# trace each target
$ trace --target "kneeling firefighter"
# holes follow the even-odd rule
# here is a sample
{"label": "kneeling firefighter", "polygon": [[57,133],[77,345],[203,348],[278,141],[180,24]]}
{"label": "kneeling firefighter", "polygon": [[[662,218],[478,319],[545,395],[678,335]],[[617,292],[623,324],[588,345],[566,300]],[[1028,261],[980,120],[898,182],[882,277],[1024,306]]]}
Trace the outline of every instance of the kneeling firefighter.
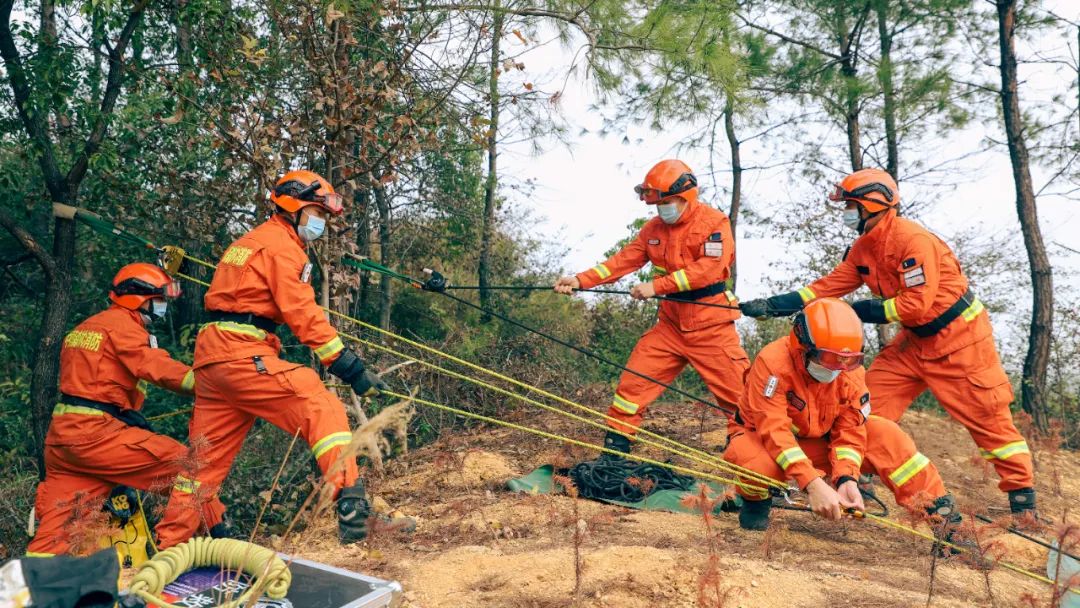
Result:
{"label": "kneeling firefighter", "polygon": [[[189,449],[169,436],[154,433],[140,412],[146,396],[141,380],[181,394],[192,394],[196,379],[191,367],[173,359],[147,330],[147,326],[167,313],[167,301],[180,296],[180,286],[162,269],[147,263],[135,263],[122,267],[113,280],[109,294],[111,307],[85,320],[64,337],[60,361],[60,400],[54,408],[45,443],[45,478],[36,491],[35,512],[40,521],[28,548],[28,556],[50,556],[97,547],[97,538],[78,538],[81,528],[74,524],[84,517],[87,508],[97,512],[114,486],[123,485],[142,490],[161,491],[172,484]],[[201,524],[215,536],[224,532],[222,522],[225,507],[215,498],[202,504],[191,533]]]}
{"label": "kneeling firefighter", "polygon": [[366,538],[370,508],[355,459],[344,452],[352,438],[344,404],[324,386],[316,370],[279,358],[281,342],[274,332],[283,323],[337,376],[349,384],[358,395],[373,396],[386,386],[351,350],[347,349],[316,301],[310,282],[312,267],[304,249],[323,234],[328,216],[343,213],[342,199],[323,176],[304,170],[288,172],[277,181],[270,197],[276,208],[270,219],[232,243],[221,257],[204,301],[210,321],[202,326],[196,340],[194,365],[198,388],[189,431],[192,440],[206,445],[197,456],[201,466],[177,477],[162,523],[158,527],[161,545],[166,548],[185,540],[198,524],[199,504],[216,495],[256,418],[264,419],[290,434],[297,432],[308,444],[326,480],[336,488],[339,541],[346,543]]}
{"label": "kneeling firefighter", "polygon": [[[961,520],[933,462],[917,451],[914,441],[893,422],[871,414],[870,394],[864,384],[862,323],[850,305],[833,297],[811,301],[795,318],[792,333],[765,346],[752,364],[736,418],[729,423],[730,442],[724,460],[776,479],[793,479],[808,495],[812,511],[827,519],[840,519],[845,508],[865,509],[856,481],[861,471],[878,474],[900,504],[909,508],[926,508],[929,514],[941,516],[951,526]],[[771,502],[768,492],[739,488],[744,500],[738,519],[744,529],[763,530],[768,524]]]}
{"label": "kneeling firefighter", "polygon": [[[586,271],[559,279],[553,289],[564,294],[613,282],[651,262],[654,280],[633,286],[630,294],[641,301],[661,294],[669,297],[660,303],[658,321],[635,345],[626,366],[663,384],[670,384],[688,363],[694,367],[719,403],[733,410],[739,399],[749,362],[733,323],[740,315],[734,294],[726,288],[735,256],[735,245],[728,216],[698,200],[697,180],[690,168],[680,160],[664,160],[654,166],[635,190],[640,200],[657,209],[658,215],[647,222],[633,241],[607,260]],[[665,389],[660,383],[623,371],[607,415],[617,420],[607,422],[614,429],[605,435],[605,447],[628,454],[632,439],[642,422],[647,408]],[[731,307],[695,305],[695,301]]]}

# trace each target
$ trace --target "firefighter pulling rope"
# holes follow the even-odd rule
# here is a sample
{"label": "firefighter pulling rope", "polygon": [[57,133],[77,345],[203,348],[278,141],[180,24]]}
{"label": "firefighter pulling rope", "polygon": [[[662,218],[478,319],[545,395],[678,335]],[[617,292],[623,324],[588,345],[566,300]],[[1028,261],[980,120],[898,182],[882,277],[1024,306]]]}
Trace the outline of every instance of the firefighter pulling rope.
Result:
{"label": "firefighter pulling rope", "polygon": [[[594,445],[523,426],[424,400],[416,400],[421,404],[453,413],[457,415],[527,432],[543,437],[597,450],[610,455],[625,456],[620,451]],[[447,358],[534,392],[567,402],[554,395],[503,375],[410,340],[334,311],[328,312],[368,328]],[[880,525],[904,531],[908,533],[949,547],[958,553],[971,553],[970,550],[950,542],[941,540],[899,523],[854,509],[848,509],[848,513],[857,518],[869,520]],[[159,248],[139,237],[125,238],[135,236],[123,230],[107,224],[99,216],[93,215],[100,223],[85,222],[93,227],[129,241],[163,252],[165,248]],[[729,483],[733,481],[720,477],[639,457],[630,457],[636,460],[653,464],[708,479]],[[1007,562],[997,561],[996,563],[1014,572],[1048,584],[1056,584],[1047,578]],[[211,263],[188,256],[179,250],[173,249],[172,254],[207,267],[213,267]],[[72,217],[85,220],[81,211],[68,207]],[[738,480],[733,480],[737,487],[753,487]],[[403,398],[408,397],[386,390],[389,395]],[[182,278],[199,281],[193,277],[178,273]],[[772,479],[772,485],[785,485],[778,480]],[[1074,593],[1080,593],[1080,590],[1069,588]],[[362,339],[349,336],[358,342]]]}

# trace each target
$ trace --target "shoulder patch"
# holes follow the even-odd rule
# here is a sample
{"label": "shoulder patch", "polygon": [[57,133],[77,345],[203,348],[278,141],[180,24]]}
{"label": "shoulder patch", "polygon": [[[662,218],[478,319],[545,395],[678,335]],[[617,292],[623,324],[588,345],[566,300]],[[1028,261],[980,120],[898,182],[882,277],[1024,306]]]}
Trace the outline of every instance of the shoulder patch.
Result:
{"label": "shoulder patch", "polygon": [[923,270],[923,266],[920,265],[910,270],[903,272],[903,280],[905,287],[914,287],[925,284],[926,280],[925,275]]}
{"label": "shoulder patch", "polygon": [[806,401],[802,399],[793,391],[788,391],[786,395],[789,405],[790,405],[800,412],[804,410],[806,406]]}
{"label": "shoulder patch", "polygon": [[63,347],[68,348],[74,348],[98,352],[104,338],[104,334],[95,331],[83,330],[74,330],[66,335],[63,343]]}
{"label": "shoulder patch", "polygon": [[223,264],[238,266],[244,266],[254,251],[248,247],[234,246],[228,248],[222,257],[221,262]]}
{"label": "shoulder patch", "polygon": [[856,265],[856,268],[859,273],[863,275],[869,275],[870,273],[870,268],[866,266],[858,265]]}
{"label": "shoulder patch", "polygon": [[299,278],[301,282],[305,283],[309,283],[311,278],[312,271],[313,265],[309,262],[304,265],[301,273]]}
{"label": "shoulder patch", "polygon": [[717,232],[709,235],[707,240],[711,242],[719,242],[723,241],[721,232]]}
{"label": "shoulder patch", "polygon": [[648,244],[651,245],[659,245],[660,243],[660,239],[648,239]]}
{"label": "shoulder patch", "polygon": [[870,402],[870,395],[868,391],[860,398],[860,402],[861,406],[860,411],[865,421],[871,414],[872,408]]}
{"label": "shoulder patch", "polygon": [[902,268],[906,269],[912,267],[916,265],[916,261],[915,258],[908,258],[902,262]]}
{"label": "shoulder patch", "polygon": [[148,343],[151,348],[158,348],[158,341],[155,335],[153,334],[149,334],[149,339]]}
{"label": "shoulder patch", "polygon": [[768,398],[771,398],[775,392],[778,384],[778,378],[775,376],[769,376],[768,380],[764,388],[763,395]]}
{"label": "shoulder patch", "polygon": [[714,241],[710,239],[704,243],[704,255],[708,257],[722,257],[723,253],[723,242]]}
{"label": "shoulder patch", "polygon": [[843,262],[847,259],[850,252],[851,248],[849,245],[845,250],[841,258]]}

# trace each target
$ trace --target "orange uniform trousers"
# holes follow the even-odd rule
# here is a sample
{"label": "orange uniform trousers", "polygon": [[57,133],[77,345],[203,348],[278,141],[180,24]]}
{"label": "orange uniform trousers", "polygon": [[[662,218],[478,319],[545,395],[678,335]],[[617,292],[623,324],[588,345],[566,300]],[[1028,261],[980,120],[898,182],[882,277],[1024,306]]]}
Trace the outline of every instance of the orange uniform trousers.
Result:
{"label": "orange uniform trousers", "polygon": [[[100,411],[69,406],[58,406],[53,415],[52,426],[46,440],[45,453],[46,477],[37,490],[35,510],[39,523],[28,548],[28,556],[45,556],[66,554],[72,551],[98,550],[97,535],[101,531],[85,525],[87,515],[100,513],[106,496],[117,485],[124,485],[141,490],[164,493],[171,487],[188,453],[188,448],[172,438],[128,425]],[[220,500],[214,499],[202,504],[196,523],[202,523],[207,529],[221,522],[225,509]]]}
{"label": "orange uniform trousers", "polygon": [[873,397],[874,414],[897,422],[914,399],[928,388],[949,415],[966,427],[984,459],[990,461],[1000,477],[999,488],[1004,491],[1034,487],[1032,458],[1027,444],[1013,423],[1009,406],[1013,399],[1011,384],[1000,362],[992,337],[986,337],[937,359],[926,359],[901,335],[882,350],[872,363],[866,375],[866,383]]}
{"label": "orange uniform trousers", "polygon": [[[867,419],[867,447],[861,467],[863,473],[877,474],[894,495],[898,504],[914,508],[926,506],[929,502],[946,494],[946,490],[936,466],[925,456],[918,452],[912,439],[892,421],[873,415]],[[778,480],[785,480],[784,471],[764,447],[757,433],[732,424],[730,443],[724,455],[726,461]],[[813,464],[824,476],[831,477],[828,438],[797,438],[798,443]],[[768,496],[767,490],[759,494],[741,486],[737,493],[751,500],[760,500]],[[741,478],[746,483],[753,484],[753,479]]]}
{"label": "orange uniform trousers", "polygon": [[[669,385],[689,363],[696,370],[720,405],[735,410],[742,394],[745,374],[749,367],[749,358],[740,345],[739,336],[732,321],[721,323],[697,330],[684,332],[662,317],[659,322],[642,336],[632,351],[626,367]],[[635,433],[642,423],[647,407],[666,389],[660,384],[623,371],[608,415],[618,421],[607,420],[610,427],[629,434]]]}
{"label": "orange uniform trousers", "polygon": [[212,364],[196,369],[196,400],[188,431],[193,444],[204,444],[198,455],[199,468],[181,475],[174,486],[163,520],[157,527],[160,547],[166,548],[186,540],[198,525],[202,504],[216,495],[256,418],[264,419],[291,435],[299,431],[300,437],[307,442],[327,482],[339,489],[353,485],[359,477],[355,458],[342,458],[352,437],[344,405],[340,400],[326,389],[317,373],[313,369],[270,356],[259,358],[265,371],[261,373],[252,358],[248,358]]}

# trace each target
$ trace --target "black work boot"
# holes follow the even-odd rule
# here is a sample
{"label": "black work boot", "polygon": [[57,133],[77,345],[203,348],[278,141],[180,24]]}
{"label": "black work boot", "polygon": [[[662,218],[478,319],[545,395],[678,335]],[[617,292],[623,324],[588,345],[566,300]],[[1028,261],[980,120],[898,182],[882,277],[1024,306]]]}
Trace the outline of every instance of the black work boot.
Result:
{"label": "black work boot", "polygon": [[742,529],[759,531],[763,531],[767,529],[769,521],[769,516],[772,504],[772,498],[755,501],[744,499],[739,514],[739,524]]}
{"label": "black work boot", "polygon": [[[926,508],[926,512],[932,517],[930,523],[936,538],[969,551],[976,551],[978,546],[959,535],[959,529],[963,521],[961,514],[957,511],[954,499],[951,495],[947,494],[936,499]],[[933,549],[939,557],[949,557],[960,552],[951,547],[935,542]]]}
{"label": "black work boot", "polygon": [[372,511],[362,482],[359,478],[353,486],[342,488],[336,506],[339,528],[339,541],[343,544],[348,544],[362,540],[368,535],[368,520]]}
{"label": "black work boot", "polygon": [[211,538],[218,539],[226,538],[231,539],[241,539],[236,529],[232,526],[231,521],[227,519],[223,519],[223,520],[209,529],[208,533]]}
{"label": "black work boot", "polygon": [[[631,443],[628,437],[613,431],[609,430],[605,436],[604,443],[605,448],[625,454],[629,454],[631,450]],[[625,458],[606,452],[601,454],[600,459],[606,461],[623,461]]]}
{"label": "black work boot", "polygon": [[1036,494],[1034,488],[1023,488],[1021,489],[1008,491],[1008,497],[1010,510],[1013,515],[1027,515],[1036,516]]}

